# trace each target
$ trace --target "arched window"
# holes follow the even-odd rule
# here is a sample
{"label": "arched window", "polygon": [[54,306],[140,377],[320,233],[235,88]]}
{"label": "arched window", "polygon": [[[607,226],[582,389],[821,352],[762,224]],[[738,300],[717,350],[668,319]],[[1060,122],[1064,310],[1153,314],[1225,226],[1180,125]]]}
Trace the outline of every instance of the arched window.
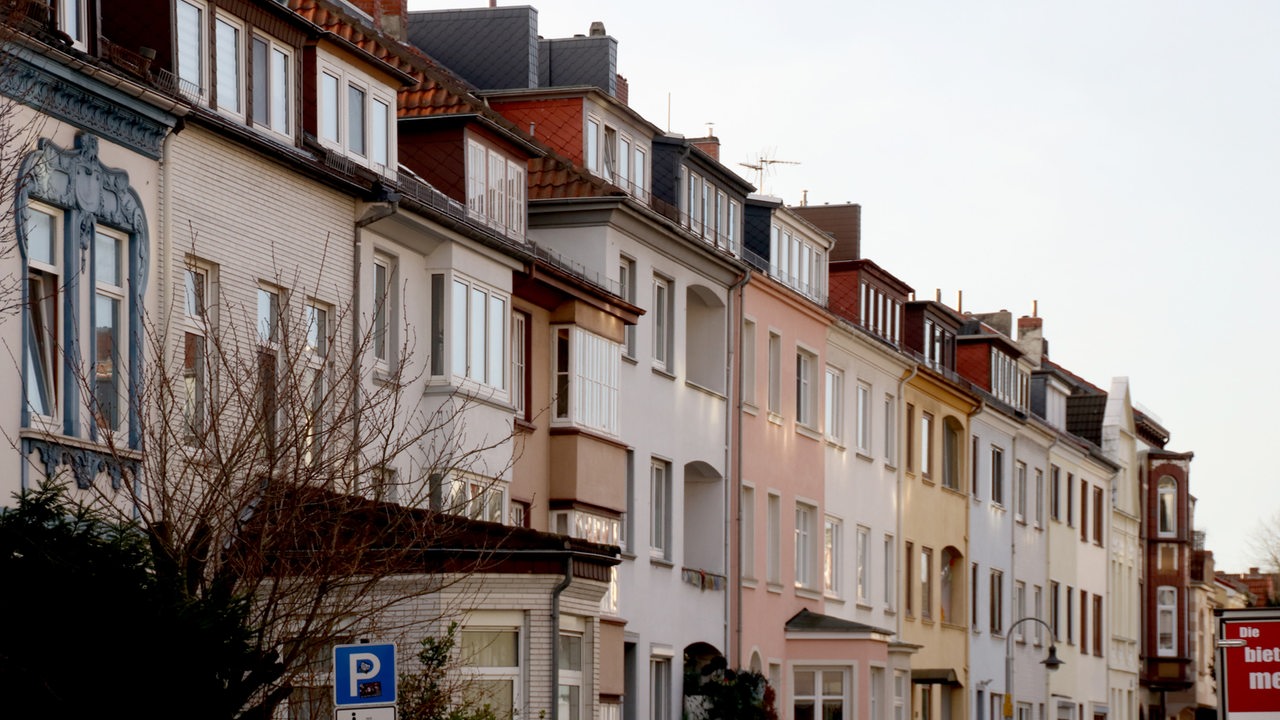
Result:
{"label": "arched window", "polygon": [[1172,536],[1177,534],[1177,508],[1176,504],[1177,490],[1177,481],[1170,476],[1166,475],[1160,478],[1158,485],[1157,509],[1158,515],[1158,535],[1163,536]]}

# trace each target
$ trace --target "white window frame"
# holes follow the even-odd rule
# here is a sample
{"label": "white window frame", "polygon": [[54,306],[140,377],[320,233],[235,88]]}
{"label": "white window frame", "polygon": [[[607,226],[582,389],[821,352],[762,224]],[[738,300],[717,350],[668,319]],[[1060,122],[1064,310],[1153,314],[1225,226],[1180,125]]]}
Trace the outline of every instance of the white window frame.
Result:
{"label": "white window frame", "polygon": [[673,370],[674,356],[674,335],[673,331],[674,311],[674,282],[666,277],[654,273],[652,284],[653,300],[652,338],[653,342],[652,361],[655,368],[668,373]]}
{"label": "white window frame", "polygon": [[744,318],[742,323],[741,352],[742,396],[743,403],[753,408],[757,407],[757,350],[756,346],[757,328],[757,322],[750,318]]}
{"label": "white window frame", "polygon": [[672,682],[672,658],[665,656],[650,656],[650,720],[670,720],[673,697]]}
{"label": "white window frame", "polygon": [[[567,632],[562,629],[559,634],[560,651],[558,655],[558,672],[557,707],[559,720],[582,720],[586,699],[584,689],[583,657],[587,650],[583,631]],[[577,653],[571,652],[576,644]]]}
{"label": "white window frame", "polygon": [[1157,586],[1156,591],[1156,645],[1157,655],[1163,657],[1172,657],[1177,655],[1177,640],[1179,631],[1177,619],[1177,588],[1173,586]]}
{"label": "white window frame", "polygon": [[843,445],[844,397],[844,373],[841,369],[828,365],[825,372],[825,421],[824,425],[827,438],[838,445]]}
{"label": "white window frame", "polygon": [[990,466],[989,470],[990,482],[990,499],[993,504],[1000,506],[1005,506],[1005,494],[1003,466],[1004,454],[1002,447],[990,445]]}
{"label": "white window frame", "polygon": [[324,448],[322,439],[328,416],[329,395],[328,358],[334,312],[332,305],[319,300],[312,299],[307,302],[304,319],[306,331],[304,346],[305,379],[309,386],[303,386],[310,398],[304,404],[306,425],[304,433],[303,464],[308,465],[317,462]]}
{"label": "white window frame", "polygon": [[58,28],[72,39],[72,46],[82,51],[87,51],[87,8],[88,0],[59,0]]}
{"label": "white window frame", "polygon": [[1004,629],[1003,604],[1003,584],[1004,575],[1003,571],[998,569],[991,569],[989,576],[988,618],[990,632],[994,635],[1003,635]]}
{"label": "white window frame", "polygon": [[823,551],[823,589],[826,594],[833,597],[842,597],[843,537],[843,524],[840,519],[827,515],[824,520]]}
{"label": "white window frame", "polygon": [[398,258],[385,252],[375,251],[373,258],[373,274],[371,307],[374,309],[371,317],[371,350],[378,369],[388,372],[397,366],[399,350],[399,285]]}
{"label": "white window frame", "polygon": [[[474,687],[479,687],[481,683],[494,682],[510,682],[512,689],[512,712],[522,709],[523,704],[522,697],[523,693],[522,680],[525,671],[521,664],[521,658],[525,657],[524,633],[519,625],[469,625],[461,628],[458,641],[461,658],[460,674]],[[465,636],[470,633],[515,633],[515,666],[481,666],[469,664],[470,659],[467,655]]]}
{"label": "white window frame", "polygon": [[519,420],[528,420],[528,396],[529,389],[527,375],[529,364],[529,329],[530,317],[528,313],[513,309],[511,313],[511,337],[510,344],[511,366],[510,395],[514,413]]}
{"label": "white window frame", "polygon": [[1015,514],[1015,518],[1018,522],[1025,523],[1027,519],[1027,466],[1025,462],[1021,461],[1017,461],[1015,467],[1014,506]]}
{"label": "white window frame", "polygon": [[[389,177],[394,177],[398,171],[396,152],[397,142],[395,109],[396,107],[396,90],[384,85],[368,75],[345,65],[331,56],[320,56],[317,62],[317,94],[316,111],[318,115],[319,139],[322,145],[342,154],[358,164]],[[351,87],[363,92],[363,152],[353,147],[350,124],[351,110],[349,106]],[[375,134],[372,129],[374,113],[373,104],[376,99],[388,108],[385,133]],[[373,140],[385,137],[385,164],[376,160],[382,153],[372,153]],[[326,125],[327,104],[331,100],[335,111],[333,133]],[[325,75],[336,80],[336,97],[329,98],[324,82]]]}
{"label": "white window frame", "polygon": [[1172,476],[1167,474],[1161,476],[1157,482],[1157,537],[1176,537],[1178,532],[1178,480]]}
{"label": "white window frame", "polygon": [[[128,365],[129,351],[129,299],[128,295],[129,275],[130,240],[127,234],[98,224],[94,229],[93,257],[94,267],[94,290],[92,302],[92,343],[90,373],[93,383],[91,390],[93,412],[98,430],[116,434],[128,428],[130,374]],[[103,346],[97,335],[100,324],[100,301],[114,303],[117,311],[114,321],[114,358],[104,359],[96,354]],[[100,413],[98,395],[98,375],[105,359],[110,364],[114,394],[113,419],[103,418]],[[107,237],[116,243],[115,268],[118,284],[102,278],[99,238]]]}
{"label": "white window frame", "polygon": [[601,175],[600,162],[601,122],[596,117],[588,116],[585,121],[584,134],[584,164],[587,169],[597,175]]}
{"label": "white window frame", "polygon": [[[619,344],[575,325],[553,325],[551,329],[553,386],[554,393],[552,419],[553,424],[569,424],[613,436],[619,433],[619,414],[621,359]],[[562,367],[562,358],[568,363]]]}
{"label": "white window frame", "polygon": [[182,368],[183,376],[183,418],[188,439],[195,439],[207,430],[211,397],[211,390],[207,365],[208,351],[206,345],[211,326],[215,325],[213,316],[218,306],[211,302],[211,295],[216,292],[216,266],[193,257],[188,257],[183,272],[183,309],[181,324],[184,335]]}
{"label": "white window frame", "polygon": [[872,389],[870,385],[864,381],[859,381],[857,388],[857,416],[858,420],[857,437],[857,445],[859,452],[869,456],[872,452],[872,409],[871,405]]}
{"label": "white window frame", "polygon": [[781,408],[781,360],[782,344],[780,334],[770,331],[768,341],[768,412],[779,416]]}
{"label": "white window frame", "polygon": [[[245,24],[239,19],[221,12],[216,12],[214,22],[214,42],[215,48],[213,62],[217,79],[214,91],[218,111],[243,121],[245,117],[246,102],[247,54],[246,45],[247,30]],[[225,49],[221,46],[224,38],[222,34],[223,28],[235,33],[235,46],[233,55],[227,55]],[[234,97],[230,104],[224,96],[224,83],[234,82]],[[235,62],[234,72],[227,72],[224,62]]]}
{"label": "white window frame", "polygon": [[[619,260],[619,296],[628,302],[635,304],[636,298],[637,267],[635,259],[621,254]],[[629,324],[624,327],[624,342],[622,346],[622,350],[625,357],[634,359],[636,355],[636,325]]]}
{"label": "white window frame", "polygon": [[[815,667],[801,666],[792,669],[792,710],[795,715],[796,705],[803,702],[812,703],[812,718],[836,717],[843,717],[850,708],[850,674],[847,668],[842,667],[820,666]],[[840,688],[839,695],[827,695],[825,691],[827,674],[834,674],[840,676]],[[812,673],[812,693],[800,693],[801,683],[796,679],[800,673]],[[827,713],[827,704],[838,705],[838,710],[834,713]]]}
{"label": "white window frame", "polygon": [[[193,92],[183,87],[183,93],[190,93],[194,99],[205,99],[208,95],[208,73],[209,59],[206,17],[209,9],[205,3],[188,0],[177,0],[175,11],[176,24],[175,35],[175,64],[179,81],[196,84]],[[183,37],[184,26],[180,19],[184,8],[196,13],[196,37],[192,38]],[[183,65],[187,61],[193,61],[197,66],[194,72],[189,72],[189,68]],[[189,43],[194,43],[194,50],[185,47]]]}
{"label": "white window frame", "polygon": [[672,491],[673,485],[671,475],[672,463],[665,459],[651,458],[649,487],[650,491],[650,557],[669,562],[672,555]]}
{"label": "white window frame", "polygon": [[794,546],[795,552],[794,563],[795,587],[803,589],[816,590],[816,524],[817,506],[801,501],[796,501],[795,508]]}
{"label": "white window frame", "polygon": [[897,585],[896,578],[896,541],[894,536],[890,534],[885,534],[883,544],[883,564],[882,568],[883,598],[886,611],[893,611],[895,607],[895,594]]}
{"label": "white window frame", "polygon": [[742,519],[742,525],[740,553],[741,572],[744,580],[756,580],[756,555],[755,551],[756,535],[756,503],[754,486],[744,483],[741,488],[740,501],[740,508]]}
{"label": "white window frame", "polygon": [[[504,394],[507,389],[508,353],[511,301],[508,293],[457,273],[449,274],[448,316],[449,371],[455,383],[482,385]],[[494,314],[494,302],[500,303],[498,316]],[[494,349],[495,342],[502,346]]]}
{"label": "white window frame", "polygon": [[766,581],[773,585],[781,585],[781,496],[774,492],[769,492],[767,496],[766,515],[766,551]]}
{"label": "white window frame", "polygon": [[816,376],[817,355],[808,349],[801,347],[797,347],[796,354],[796,422],[800,425],[813,429],[816,423],[816,395],[817,391]]}
{"label": "white window frame", "polygon": [[[29,213],[26,234],[28,245],[27,258],[27,302],[25,328],[27,349],[23,372],[26,385],[24,398],[29,412],[29,425],[54,429],[61,415],[61,403],[63,399],[64,361],[62,342],[65,282],[62,269],[64,213],[50,206],[30,201],[26,209]],[[45,225],[30,222],[30,217],[37,213],[47,219],[48,257],[44,260],[35,259],[30,248],[34,230]],[[37,402],[32,401],[32,392],[37,393]],[[40,412],[39,404],[44,405],[47,412]],[[30,296],[39,291],[40,299]],[[42,386],[44,398],[38,397]]]}
{"label": "white window frame", "polygon": [[[254,127],[291,140],[293,131],[293,108],[294,58],[293,49],[284,45],[271,36],[255,31],[250,35],[249,56],[252,66],[253,87],[256,96],[260,83],[265,83],[266,87],[261,99],[265,99],[265,122],[259,122],[259,97],[253,97],[251,118]],[[265,49],[266,67],[260,70],[256,49],[260,43]],[[283,77],[278,76],[276,62],[277,55],[284,58]],[[284,87],[279,89],[282,79]],[[283,106],[278,105],[283,100]]]}
{"label": "white window frame", "polygon": [[855,544],[856,598],[861,603],[868,603],[871,595],[870,580],[871,564],[869,540],[870,536],[870,528],[859,525],[857,529]]}
{"label": "white window frame", "polygon": [[527,187],[525,181],[526,167],[495,147],[474,137],[467,137],[466,164],[467,212],[474,219],[519,242],[525,242],[525,224]]}

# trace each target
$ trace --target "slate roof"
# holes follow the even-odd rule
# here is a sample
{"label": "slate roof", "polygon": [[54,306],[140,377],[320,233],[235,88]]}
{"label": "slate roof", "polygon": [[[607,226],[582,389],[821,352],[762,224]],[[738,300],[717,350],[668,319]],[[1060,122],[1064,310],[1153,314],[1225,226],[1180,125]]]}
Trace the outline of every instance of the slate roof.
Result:
{"label": "slate roof", "polygon": [[1078,394],[1067,397],[1066,420],[1068,432],[1091,442],[1095,445],[1102,446],[1102,428],[1108,397],[1104,394]]}

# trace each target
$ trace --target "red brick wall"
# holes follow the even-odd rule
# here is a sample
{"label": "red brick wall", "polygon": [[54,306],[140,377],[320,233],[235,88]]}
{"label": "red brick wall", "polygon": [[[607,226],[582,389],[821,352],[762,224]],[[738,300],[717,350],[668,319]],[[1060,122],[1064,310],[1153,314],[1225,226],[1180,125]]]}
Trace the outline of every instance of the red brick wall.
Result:
{"label": "red brick wall", "polygon": [[988,344],[984,342],[971,342],[969,343],[957,343],[956,352],[956,370],[958,374],[976,384],[988,392],[992,391],[990,377],[990,354],[991,350]]}

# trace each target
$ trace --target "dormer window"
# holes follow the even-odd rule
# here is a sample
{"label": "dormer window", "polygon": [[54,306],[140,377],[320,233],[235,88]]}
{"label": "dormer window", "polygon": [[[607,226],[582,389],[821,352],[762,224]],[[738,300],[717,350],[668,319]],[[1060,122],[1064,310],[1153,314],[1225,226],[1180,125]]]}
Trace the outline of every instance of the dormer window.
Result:
{"label": "dormer window", "polygon": [[319,95],[317,99],[319,138],[323,144],[361,164],[376,171],[388,174],[395,172],[394,141],[395,125],[391,110],[394,106],[394,91],[365,74],[326,58],[320,58]]}
{"label": "dormer window", "polygon": [[924,357],[926,365],[936,369],[947,367],[949,358],[954,344],[954,334],[946,328],[927,317],[924,322]]}
{"label": "dormer window", "polygon": [[[901,323],[900,324],[901,302],[889,296],[885,291],[873,284],[863,281],[860,290],[860,324],[881,337],[896,344],[900,341]],[[926,346],[928,341],[926,336]]]}
{"label": "dormer window", "polygon": [[467,140],[467,205],[470,216],[519,241],[524,242],[526,206],[525,166],[477,139],[472,138]]}
{"label": "dormer window", "polygon": [[[183,93],[194,102],[206,103],[220,113],[252,126],[257,130],[273,133],[292,142],[293,134],[294,49],[269,36],[256,31],[241,19],[219,11],[212,11],[203,3],[196,0],[176,0],[177,32],[176,71]],[[210,11],[213,17],[212,35],[207,34]]]}
{"label": "dormer window", "polygon": [[289,49],[269,37],[255,34],[252,41],[253,125],[283,135],[290,135],[291,99],[290,82],[292,63],[292,54]]}
{"label": "dormer window", "polygon": [[998,399],[1020,409],[1026,409],[1029,392],[1029,375],[1021,370],[1013,357],[993,349],[991,355],[990,380],[992,393]]}

